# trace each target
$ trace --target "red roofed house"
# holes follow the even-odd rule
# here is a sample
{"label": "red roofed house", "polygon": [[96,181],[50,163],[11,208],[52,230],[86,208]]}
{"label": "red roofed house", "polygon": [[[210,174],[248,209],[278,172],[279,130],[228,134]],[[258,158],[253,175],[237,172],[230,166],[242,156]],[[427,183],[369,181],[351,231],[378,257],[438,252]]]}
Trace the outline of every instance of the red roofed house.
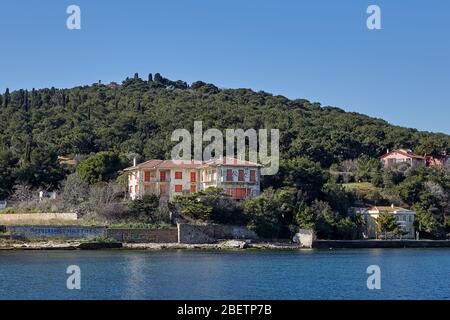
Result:
{"label": "red roofed house", "polygon": [[224,189],[226,193],[236,199],[243,199],[259,195],[260,191],[260,165],[256,163],[228,158],[205,161],[159,160],[150,160],[125,169],[128,173],[129,181],[129,193],[131,198],[134,199],[146,194],[155,194],[161,197],[167,197],[172,200],[174,196],[206,189],[209,187],[216,187]]}
{"label": "red roofed house", "polygon": [[389,151],[384,155],[380,159],[385,167],[391,166],[395,164],[403,163],[407,163],[414,167],[421,165],[426,166],[426,158],[418,155],[413,154],[411,150],[401,149],[397,149],[399,150],[394,150],[390,152]]}
{"label": "red roofed house", "polygon": [[425,156],[426,160],[426,165],[429,166],[434,166],[443,167],[449,164],[449,157],[447,156],[439,156],[427,155]]}

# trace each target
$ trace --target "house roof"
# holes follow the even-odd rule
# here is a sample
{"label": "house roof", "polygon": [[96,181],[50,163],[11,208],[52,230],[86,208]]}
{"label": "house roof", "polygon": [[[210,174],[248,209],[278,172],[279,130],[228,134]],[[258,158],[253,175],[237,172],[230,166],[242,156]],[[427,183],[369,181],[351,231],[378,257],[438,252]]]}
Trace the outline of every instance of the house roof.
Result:
{"label": "house roof", "polygon": [[229,158],[218,159],[214,159],[206,161],[186,160],[165,160],[153,159],[127,168],[123,170],[127,171],[131,171],[143,169],[170,169],[174,168],[185,169],[197,169],[208,166],[219,166],[223,165],[234,166],[240,166],[257,167],[262,165],[252,162],[240,160],[227,157]]}
{"label": "house roof", "polygon": [[377,211],[381,213],[385,212],[389,213],[404,212],[409,212],[414,213],[414,211],[399,207],[391,206],[376,206],[371,208],[370,207],[369,211]]}
{"label": "house roof", "polygon": [[163,160],[157,167],[160,169],[167,169],[176,168],[183,169],[198,168],[202,167],[203,163],[201,161],[189,160]]}
{"label": "house roof", "polygon": [[230,166],[241,166],[256,167],[260,167],[261,165],[257,163],[243,160],[239,160],[234,158],[228,157],[224,157],[226,158],[213,159],[203,162],[206,164],[204,165],[219,166],[225,165]]}
{"label": "house roof", "polygon": [[136,166],[129,167],[123,170],[127,171],[130,171],[140,169],[154,169],[164,160],[152,159],[136,165]]}
{"label": "house roof", "polygon": [[424,160],[425,158],[425,157],[414,154],[408,150],[401,149],[395,150],[394,150],[385,154],[379,158],[382,159],[394,153],[398,153],[410,158]]}

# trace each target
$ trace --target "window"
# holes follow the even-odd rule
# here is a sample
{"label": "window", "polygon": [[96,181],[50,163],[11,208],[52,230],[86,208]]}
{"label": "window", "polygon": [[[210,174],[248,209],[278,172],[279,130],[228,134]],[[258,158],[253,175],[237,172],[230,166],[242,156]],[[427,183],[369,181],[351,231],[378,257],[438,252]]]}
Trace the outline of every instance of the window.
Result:
{"label": "window", "polygon": [[129,192],[132,193],[133,193],[133,186],[130,186],[129,189],[130,189]]}
{"label": "window", "polygon": [[162,181],[162,182],[166,181],[166,173],[165,171],[161,171],[160,174],[160,181]]}
{"label": "window", "polygon": [[177,171],[176,173],[175,171],[175,179],[182,179],[182,172],[181,171]]}
{"label": "window", "polygon": [[145,182],[149,182],[150,180],[150,172],[144,172],[144,180]]}
{"label": "window", "polygon": [[191,172],[190,175],[190,181],[192,182],[196,182],[196,172]]}
{"label": "window", "polygon": [[233,181],[233,174],[232,169],[227,169],[227,179],[225,180],[229,181]]}
{"label": "window", "polygon": [[196,186],[195,185],[191,185],[190,187],[190,191],[191,193],[195,193],[196,191]]}
{"label": "window", "polygon": [[182,185],[175,185],[175,192],[179,193],[182,192]]}
{"label": "window", "polygon": [[256,180],[256,174],[255,170],[250,170],[250,180],[251,182],[255,182]]}
{"label": "window", "polygon": [[138,189],[139,189],[137,184],[135,187],[135,193],[138,193]]}
{"label": "window", "polygon": [[244,170],[240,169],[239,168],[238,175],[238,181],[244,181]]}
{"label": "window", "polygon": [[246,188],[231,188],[231,196],[236,199],[244,199],[248,197],[251,193],[251,190]]}

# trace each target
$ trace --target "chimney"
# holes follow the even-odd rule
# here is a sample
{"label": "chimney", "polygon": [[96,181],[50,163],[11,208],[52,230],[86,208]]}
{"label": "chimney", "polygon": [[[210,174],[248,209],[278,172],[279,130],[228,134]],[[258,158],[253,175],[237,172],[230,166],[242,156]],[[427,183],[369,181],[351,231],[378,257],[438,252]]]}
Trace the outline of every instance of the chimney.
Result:
{"label": "chimney", "polygon": [[134,168],[137,164],[137,160],[136,157],[133,157],[133,166]]}

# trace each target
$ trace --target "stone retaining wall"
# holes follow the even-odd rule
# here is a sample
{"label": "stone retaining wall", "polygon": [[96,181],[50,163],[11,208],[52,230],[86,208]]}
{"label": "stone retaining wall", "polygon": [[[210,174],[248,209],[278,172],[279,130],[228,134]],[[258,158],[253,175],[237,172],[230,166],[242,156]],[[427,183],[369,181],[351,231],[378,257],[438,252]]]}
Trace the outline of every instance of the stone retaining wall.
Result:
{"label": "stone retaining wall", "polygon": [[91,239],[104,236],[105,227],[94,227],[72,226],[6,226],[6,229],[10,234],[12,238],[29,240],[38,239],[62,239],[66,240],[79,239]]}
{"label": "stone retaining wall", "polygon": [[236,226],[223,225],[213,224],[194,224],[180,223],[178,226],[178,242],[188,244],[213,243],[218,240],[225,239],[258,239],[256,233],[244,227]]}
{"label": "stone retaining wall", "polygon": [[107,238],[111,238],[117,241],[123,242],[134,243],[178,243],[178,232],[177,228],[157,229],[132,229],[124,228],[122,229],[106,229],[105,234]]}

